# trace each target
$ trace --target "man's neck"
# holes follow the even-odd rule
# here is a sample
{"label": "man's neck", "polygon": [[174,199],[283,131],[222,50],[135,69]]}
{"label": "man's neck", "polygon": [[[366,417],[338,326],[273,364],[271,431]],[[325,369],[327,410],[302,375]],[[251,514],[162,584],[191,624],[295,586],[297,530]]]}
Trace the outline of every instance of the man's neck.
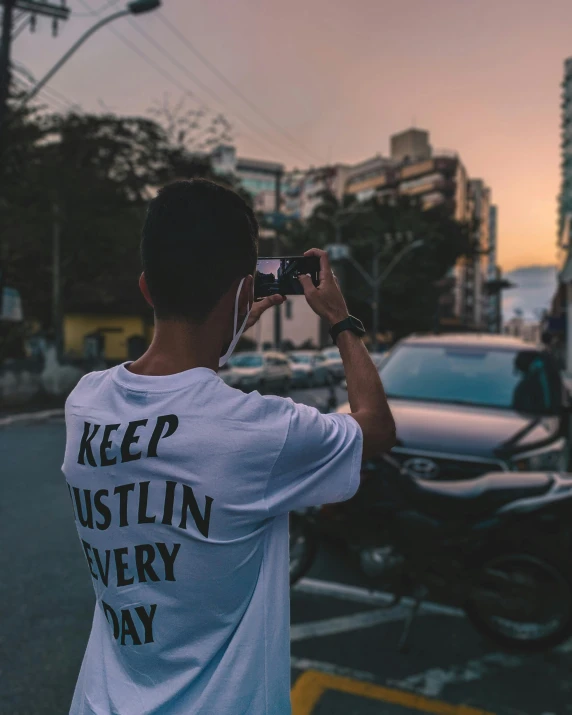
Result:
{"label": "man's neck", "polygon": [[129,365],[129,370],[137,374],[155,376],[174,374],[198,367],[205,367],[216,371],[223,344],[223,338],[220,330],[214,330],[210,320],[201,325],[196,325],[181,321],[169,320],[156,320],[154,336],[151,344],[143,356]]}

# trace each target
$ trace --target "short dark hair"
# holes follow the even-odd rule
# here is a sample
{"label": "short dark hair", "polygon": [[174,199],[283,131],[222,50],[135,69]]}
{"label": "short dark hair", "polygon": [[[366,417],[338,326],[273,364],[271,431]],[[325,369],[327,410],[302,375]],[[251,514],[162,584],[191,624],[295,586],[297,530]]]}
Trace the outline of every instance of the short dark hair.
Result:
{"label": "short dark hair", "polygon": [[176,181],[160,189],[157,196],[150,202],[142,233],[141,250],[142,263],[150,295],[153,301],[156,316],[160,319],[183,319],[199,323],[204,321],[235,279],[254,273],[258,249],[258,224],[253,211],[234,190],[204,179]]}

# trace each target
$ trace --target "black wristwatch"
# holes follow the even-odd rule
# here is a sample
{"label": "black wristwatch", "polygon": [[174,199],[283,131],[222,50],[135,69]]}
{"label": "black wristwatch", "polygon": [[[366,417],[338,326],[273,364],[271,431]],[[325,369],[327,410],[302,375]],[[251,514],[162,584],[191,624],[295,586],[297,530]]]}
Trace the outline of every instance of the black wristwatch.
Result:
{"label": "black wristwatch", "polygon": [[360,337],[362,337],[367,333],[361,321],[353,316],[349,315],[348,317],[332,326],[329,332],[334,344],[336,344],[338,335],[345,330],[349,330]]}

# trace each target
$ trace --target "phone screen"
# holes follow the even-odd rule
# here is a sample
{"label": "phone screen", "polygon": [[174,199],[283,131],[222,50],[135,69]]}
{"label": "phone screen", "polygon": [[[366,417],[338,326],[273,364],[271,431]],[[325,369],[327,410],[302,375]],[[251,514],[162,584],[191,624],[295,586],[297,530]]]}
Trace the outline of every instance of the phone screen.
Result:
{"label": "phone screen", "polygon": [[289,257],[258,258],[254,290],[256,299],[276,294],[285,295],[304,295],[303,287],[297,277],[301,274],[309,274],[315,286],[319,284],[320,261],[318,257],[312,256],[293,256]]}

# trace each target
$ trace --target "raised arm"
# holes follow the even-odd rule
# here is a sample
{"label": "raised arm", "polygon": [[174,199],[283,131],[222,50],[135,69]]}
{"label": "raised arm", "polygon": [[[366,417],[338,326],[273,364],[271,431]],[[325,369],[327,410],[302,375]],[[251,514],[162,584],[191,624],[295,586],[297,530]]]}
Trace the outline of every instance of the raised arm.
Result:
{"label": "raised arm", "polygon": [[[366,459],[389,450],[395,445],[395,425],[378,372],[361,338],[350,331],[345,329],[336,339],[344,365],[347,383],[351,415],[359,424],[363,433],[363,455]],[[332,272],[326,252],[319,249],[311,249],[304,254],[308,256],[318,256],[320,260],[320,284],[315,287],[310,277],[303,275],[299,277],[308,303],[315,312],[332,326],[348,317],[349,313],[337,281]]]}

